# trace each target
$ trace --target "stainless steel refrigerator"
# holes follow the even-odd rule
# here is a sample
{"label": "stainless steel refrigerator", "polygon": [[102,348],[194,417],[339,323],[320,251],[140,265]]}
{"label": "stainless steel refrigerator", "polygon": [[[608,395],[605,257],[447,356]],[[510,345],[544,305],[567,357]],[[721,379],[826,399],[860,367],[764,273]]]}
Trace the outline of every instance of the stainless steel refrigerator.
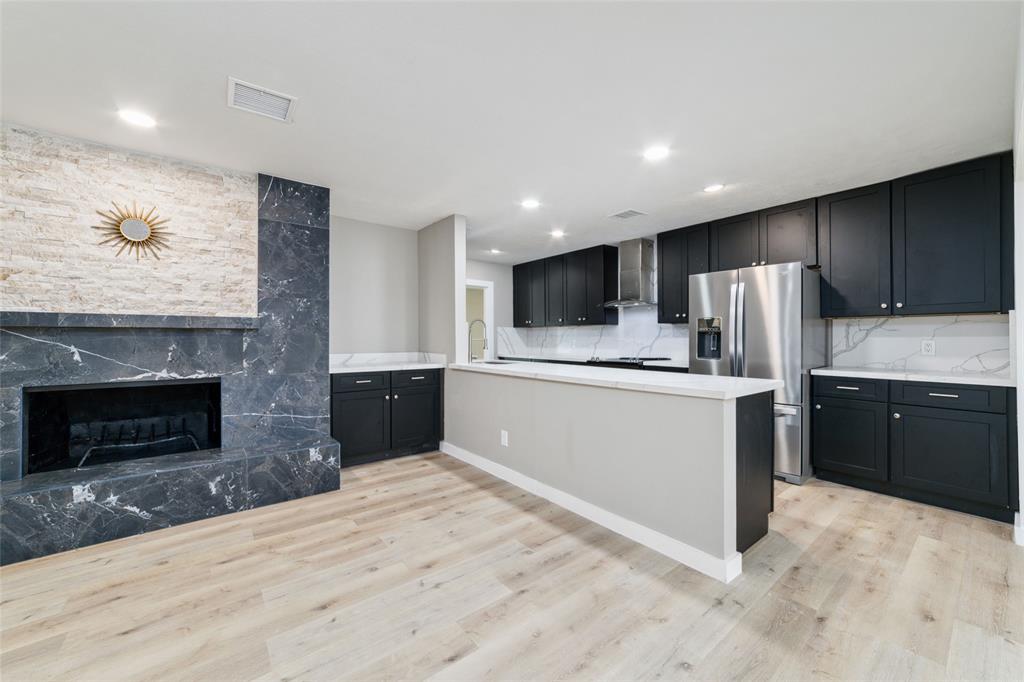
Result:
{"label": "stainless steel refrigerator", "polygon": [[810,369],[825,364],[827,332],[819,311],[819,274],[797,262],[693,275],[689,276],[689,372],[699,374],[782,379],[786,385],[774,391],[775,415],[775,475],[790,482],[802,483],[811,475],[810,454]]}

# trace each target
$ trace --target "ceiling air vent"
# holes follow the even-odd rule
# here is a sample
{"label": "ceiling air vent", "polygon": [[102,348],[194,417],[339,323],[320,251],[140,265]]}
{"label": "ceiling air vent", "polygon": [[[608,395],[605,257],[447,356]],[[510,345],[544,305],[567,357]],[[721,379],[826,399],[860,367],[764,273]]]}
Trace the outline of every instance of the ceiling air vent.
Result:
{"label": "ceiling air vent", "polygon": [[228,83],[227,101],[228,106],[271,118],[279,121],[290,122],[297,98],[233,78],[229,76]]}
{"label": "ceiling air vent", "polygon": [[621,212],[612,215],[609,217],[625,220],[644,215],[647,215],[640,211],[635,210],[631,209],[628,209]]}

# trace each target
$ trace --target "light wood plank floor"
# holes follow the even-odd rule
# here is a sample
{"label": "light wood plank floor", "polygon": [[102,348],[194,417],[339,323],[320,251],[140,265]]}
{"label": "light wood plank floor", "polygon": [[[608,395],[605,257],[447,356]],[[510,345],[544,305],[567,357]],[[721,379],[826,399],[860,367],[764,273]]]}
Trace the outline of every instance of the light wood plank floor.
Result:
{"label": "light wood plank floor", "polygon": [[1024,549],[1012,545],[1006,525],[822,482],[796,487],[779,483],[771,532],[744,559],[744,574],[728,587],[442,454],[433,454],[345,470],[343,491],[197,523],[7,567],[0,571],[3,680],[10,680],[487,679],[938,679],[1024,680]]}

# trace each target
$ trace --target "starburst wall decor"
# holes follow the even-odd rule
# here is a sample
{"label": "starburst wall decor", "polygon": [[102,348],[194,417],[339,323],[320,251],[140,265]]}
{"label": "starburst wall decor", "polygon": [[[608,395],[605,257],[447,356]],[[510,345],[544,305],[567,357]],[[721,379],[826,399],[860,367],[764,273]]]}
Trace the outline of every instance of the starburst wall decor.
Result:
{"label": "starburst wall decor", "polygon": [[140,210],[133,201],[131,210],[112,202],[114,211],[96,211],[103,219],[102,224],[91,226],[103,232],[104,239],[99,244],[113,243],[113,246],[118,246],[117,257],[126,250],[129,255],[134,251],[138,261],[142,255],[150,254],[159,261],[158,251],[169,247],[165,236],[172,234],[164,230],[170,218],[160,219],[154,206],[146,213],[144,208]]}

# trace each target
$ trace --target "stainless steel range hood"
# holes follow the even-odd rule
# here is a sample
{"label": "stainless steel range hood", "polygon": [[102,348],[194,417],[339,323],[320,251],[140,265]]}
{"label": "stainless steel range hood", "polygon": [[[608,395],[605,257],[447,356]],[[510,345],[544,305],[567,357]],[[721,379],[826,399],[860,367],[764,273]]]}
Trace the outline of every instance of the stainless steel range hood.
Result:
{"label": "stainless steel range hood", "polygon": [[651,239],[638,238],[621,242],[619,246],[619,299],[604,303],[605,308],[624,308],[656,305],[654,298],[654,245]]}

